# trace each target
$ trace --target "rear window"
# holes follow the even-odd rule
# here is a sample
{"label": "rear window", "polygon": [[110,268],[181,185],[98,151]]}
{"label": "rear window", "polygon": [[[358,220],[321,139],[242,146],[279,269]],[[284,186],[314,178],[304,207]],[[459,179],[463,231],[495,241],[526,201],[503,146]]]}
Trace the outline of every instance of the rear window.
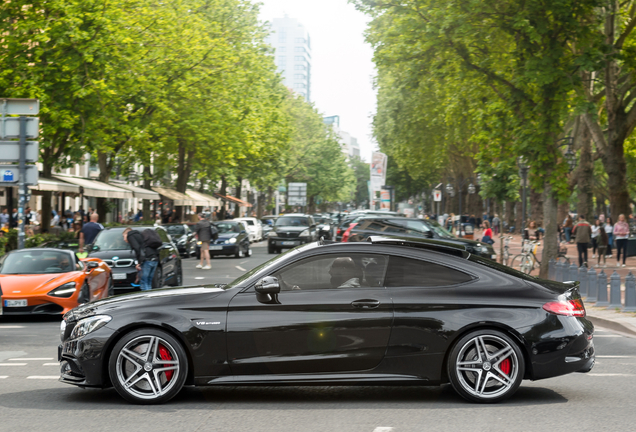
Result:
{"label": "rear window", "polygon": [[385,281],[385,285],[390,288],[407,287],[439,287],[455,285],[471,281],[473,278],[469,275],[460,271],[441,265],[436,264],[426,261],[394,256],[391,256]]}

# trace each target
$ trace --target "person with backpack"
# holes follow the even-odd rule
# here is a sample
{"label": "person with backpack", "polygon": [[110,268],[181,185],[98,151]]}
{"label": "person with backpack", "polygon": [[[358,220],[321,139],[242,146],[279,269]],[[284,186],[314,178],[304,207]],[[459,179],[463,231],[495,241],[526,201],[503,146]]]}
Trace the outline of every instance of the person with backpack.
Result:
{"label": "person with backpack", "polygon": [[159,254],[158,249],[164,244],[154,228],[149,228],[142,231],[126,228],[123,233],[124,241],[130,244],[131,248],[135,252],[136,258],[138,263],[136,267],[138,271],[141,271],[140,288],[144,292],[152,289],[152,281],[159,262]]}
{"label": "person with backpack", "polygon": [[[194,228],[195,237],[201,242],[200,249],[200,263],[196,265],[196,268],[208,270],[211,269],[209,247],[210,241],[218,238],[218,231],[215,226],[211,225],[202,212],[198,214],[199,221]],[[203,264],[205,259],[205,267]]]}

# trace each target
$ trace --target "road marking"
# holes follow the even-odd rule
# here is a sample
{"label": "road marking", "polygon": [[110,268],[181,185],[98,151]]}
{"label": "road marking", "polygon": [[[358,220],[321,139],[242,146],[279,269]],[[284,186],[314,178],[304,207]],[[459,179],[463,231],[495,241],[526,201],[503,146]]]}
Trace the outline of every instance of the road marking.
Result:
{"label": "road marking", "polygon": [[18,329],[23,328],[26,326],[10,325],[0,325],[0,329]]}
{"label": "road marking", "polygon": [[620,338],[623,336],[619,335],[595,335],[592,337],[597,338],[603,337],[608,338]]}
{"label": "road marking", "polygon": [[4,379],[8,378],[8,376],[0,376],[0,379]]}
{"label": "road marking", "polygon": [[53,360],[53,358],[10,358],[12,359],[8,359],[8,361],[40,361]]}
{"label": "road marking", "polygon": [[392,427],[376,427],[373,432],[390,432],[394,431],[394,428]]}
{"label": "road marking", "polygon": [[240,262],[240,264],[244,264],[250,261],[248,260]]}
{"label": "road marking", "polygon": [[23,366],[27,365],[27,363],[0,363],[0,366]]}
{"label": "road marking", "polygon": [[58,366],[61,364],[59,363],[44,363],[43,366]]}
{"label": "road marking", "polygon": [[619,376],[628,377],[635,376],[634,374],[630,374],[612,373],[589,373],[585,375],[599,377],[604,377]]}
{"label": "road marking", "polygon": [[597,355],[594,357],[599,358],[631,358],[635,356],[619,355]]}
{"label": "road marking", "polygon": [[59,376],[29,376],[25,379],[59,379]]}
{"label": "road marking", "polygon": [[201,280],[205,279],[205,277],[195,277],[195,280]]}
{"label": "road marking", "polygon": [[236,268],[242,271],[248,271],[240,266],[235,266]]}

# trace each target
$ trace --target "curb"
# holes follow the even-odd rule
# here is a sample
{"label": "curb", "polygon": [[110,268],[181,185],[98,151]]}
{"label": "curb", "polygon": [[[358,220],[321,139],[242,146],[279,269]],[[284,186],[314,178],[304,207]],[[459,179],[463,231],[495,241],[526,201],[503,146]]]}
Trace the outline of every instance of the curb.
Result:
{"label": "curb", "polygon": [[636,330],[632,326],[628,326],[616,321],[595,316],[587,314],[587,318],[596,326],[597,326],[624,333],[634,337],[636,337]]}

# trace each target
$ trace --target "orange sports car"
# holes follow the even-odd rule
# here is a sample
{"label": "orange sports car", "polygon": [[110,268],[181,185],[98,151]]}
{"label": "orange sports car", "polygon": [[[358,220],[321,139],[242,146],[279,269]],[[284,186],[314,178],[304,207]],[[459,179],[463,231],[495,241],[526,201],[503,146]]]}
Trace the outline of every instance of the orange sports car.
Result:
{"label": "orange sports car", "polygon": [[79,259],[72,251],[48,248],[31,248],[12,251],[0,258],[0,315],[21,314],[64,314],[80,304],[107,297],[113,293],[113,281],[110,268],[101,260],[97,258]]}

